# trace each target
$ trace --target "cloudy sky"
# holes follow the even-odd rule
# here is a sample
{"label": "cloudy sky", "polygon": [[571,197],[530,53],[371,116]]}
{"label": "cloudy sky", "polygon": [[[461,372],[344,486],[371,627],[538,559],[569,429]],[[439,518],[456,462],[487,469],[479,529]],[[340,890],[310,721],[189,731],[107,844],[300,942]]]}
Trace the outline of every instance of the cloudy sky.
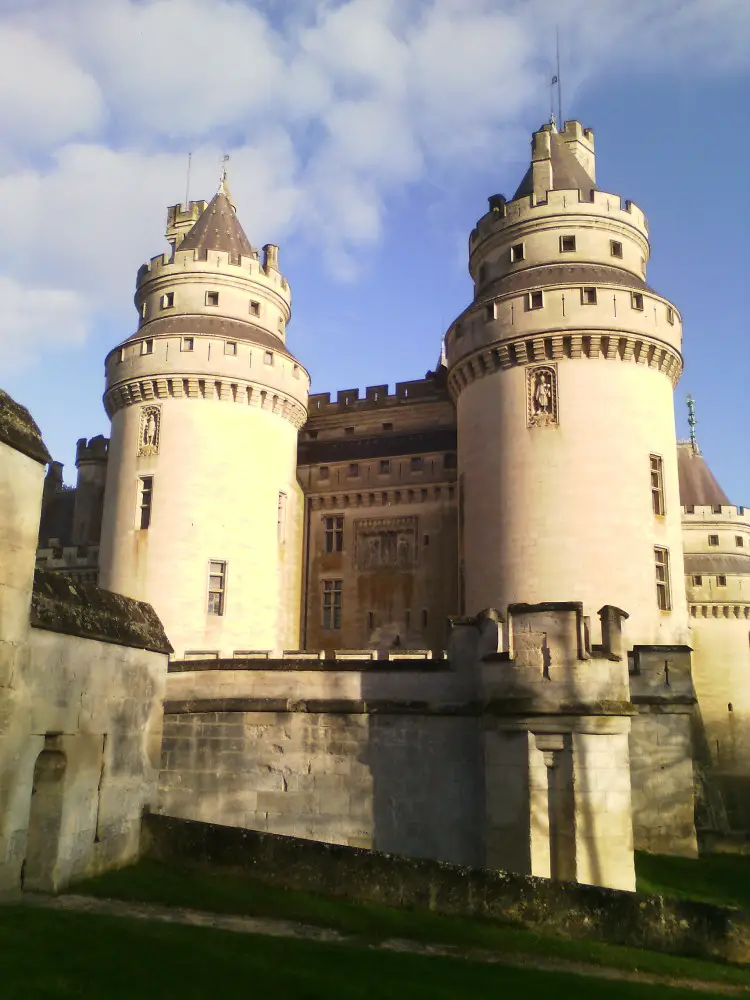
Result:
{"label": "cloudy sky", "polygon": [[529,133],[547,119],[557,25],[561,36],[564,116],[579,118],[596,132],[599,185],[637,201],[649,216],[653,253],[648,282],[677,303],[685,318],[686,371],[676,394],[679,432],[685,434],[684,395],[697,397],[701,447],[733,501],[750,503],[747,427],[748,323],[740,304],[748,283],[750,12],[746,0],[0,0],[0,384],[31,409],[71,482],[75,438],[108,431],[101,404],[103,357],[136,323],[131,295],[140,262],[163,250],[165,207],[185,198],[187,151],[192,152],[191,197],[212,197],[223,152],[230,153],[230,182],[241,220],[253,244],[280,243],[280,262],[295,294],[289,344],[312,374],[314,392],[421,377],[438,359],[441,334],[471,295],[466,269],[466,237],[495,191],[511,195],[527,166]]}

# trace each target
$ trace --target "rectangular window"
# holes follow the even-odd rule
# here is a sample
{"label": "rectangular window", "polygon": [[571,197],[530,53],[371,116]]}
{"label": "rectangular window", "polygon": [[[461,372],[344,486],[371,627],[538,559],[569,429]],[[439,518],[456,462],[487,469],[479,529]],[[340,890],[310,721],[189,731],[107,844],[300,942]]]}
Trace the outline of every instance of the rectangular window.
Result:
{"label": "rectangular window", "polygon": [[348,477],[357,477],[359,474],[359,467],[358,463],[350,463],[348,469]]}
{"label": "rectangular window", "polygon": [[269,351],[264,351],[264,364],[269,365],[273,365],[274,359],[273,352]]}
{"label": "rectangular window", "polygon": [[485,320],[488,322],[492,321],[496,318],[495,309],[495,305],[494,301],[485,305]]}
{"label": "rectangular window", "polygon": [[325,549],[327,553],[337,552],[341,552],[343,548],[344,518],[342,514],[324,517],[325,533]]}
{"label": "rectangular window", "polygon": [[660,610],[665,611],[671,610],[671,606],[669,554],[669,549],[656,546],[654,550],[655,558],[657,603]]}
{"label": "rectangular window", "polygon": [[643,294],[636,292],[631,292],[631,304],[633,309],[637,311],[643,311],[644,307],[644,303]]}
{"label": "rectangular window", "polygon": [[708,545],[712,547],[718,547],[719,543],[719,537],[716,533],[708,536]]}
{"label": "rectangular window", "polygon": [[219,293],[216,291],[207,291],[205,294],[205,305],[215,307],[219,305]]}
{"label": "rectangular window", "polygon": [[560,252],[574,252],[576,249],[576,237],[573,235],[562,235],[560,238]]}
{"label": "rectangular window", "polygon": [[174,292],[167,292],[162,295],[160,301],[161,309],[166,309],[174,307]]}
{"label": "rectangular window", "polygon": [[621,241],[610,240],[610,244],[611,256],[618,258],[623,258],[623,247]]}
{"label": "rectangular window", "polygon": [[125,350],[126,349],[122,348],[118,351],[117,358],[117,362],[118,364],[123,362],[125,358]]}
{"label": "rectangular window", "polygon": [[143,476],[139,478],[138,503],[138,529],[148,529],[150,525],[152,508],[153,490],[153,476]]}
{"label": "rectangular window", "polygon": [[692,579],[693,586],[699,587],[703,585],[703,580],[702,575],[694,575]]}
{"label": "rectangular window", "polygon": [[424,463],[423,462],[423,458],[419,456],[411,457],[410,464],[410,469],[412,472],[421,471],[423,470]]}
{"label": "rectangular window", "polygon": [[421,615],[421,623],[423,628],[427,627],[428,623],[428,613],[427,609],[423,609]]}
{"label": "rectangular window", "polygon": [[390,460],[381,460],[379,466],[379,474],[390,474]]}
{"label": "rectangular window", "polygon": [[153,339],[148,339],[141,342],[141,355],[149,355],[153,353]]}
{"label": "rectangular window", "polygon": [[675,319],[674,309],[671,307],[667,307],[667,320],[669,324],[674,325]]}
{"label": "rectangular window", "polygon": [[315,440],[319,437],[319,432],[316,430],[311,430],[307,432],[307,434],[308,439]]}
{"label": "rectangular window", "polygon": [[231,341],[225,341],[224,346],[224,351],[225,355],[237,356],[237,342]]}
{"label": "rectangular window", "polygon": [[192,352],[194,349],[194,337],[183,337],[181,341],[181,351],[188,352]]}
{"label": "rectangular window", "polygon": [[356,429],[353,426],[349,427],[345,427],[344,430],[344,434],[347,435],[353,435],[355,430]]}
{"label": "rectangular window", "polygon": [[299,379],[300,377],[300,371],[299,366],[295,364],[293,367],[293,377]]}
{"label": "rectangular window", "polygon": [[594,287],[586,287],[582,289],[582,302],[584,305],[597,304],[597,289]]}
{"label": "rectangular window", "polygon": [[717,514],[721,514],[722,512],[722,505],[718,504],[720,505],[712,505],[712,513]]}
{"label": "rectangular window", "polygon": [[319,469],[319,478],[325,480],[329,479],[329,467],[325,466],[321,466]]}
{"label": "rectangular window", "polygon": [[735,536],[735,541],[736,547],[744,547],[744,540],[743,536]]}
{"label": "rectangular window", "polygon": [[726,576],[722,575],[718,575],[716,579],[717,587],[725,587],[727,583]]}
{"label": "rectangular window", "polygon": [[277,537],[279,543],[284,543],[286,539],[287,496],[285,492],[280,491],[278,495],[277,522]]}
{"label": "rectangular window", "polygon": [[323,596],[323,612],[322,627],[326,630],[339,630],[341,626],[342,592],[342,580],[322,580]]}
{"label": "rectangular window", "polygon": [[530,310],[539,309],[543,308],[544,301],[543,296],[543,291],[539,290],[540,291],[533,291],[528,293],[527,298],[527,308]]}
{"label": "rectangular window", "polygon": [[457,468],[457,457],[455,453],[446,453],[444,456],[444,468],[447,470],[452,470]]}
{"label": "rectangular window", "polygon": [[393,429],[393,423],[391,422],[384,422],[382,426],[383,431],[392,431]]}
{"label": "rectangular window", "polygon": [[260,302],[251,300],[249,306],[249,310],[251,315],[256,317],[260,317]]}
{"label": "rectangular window", "polygon": [[456,323],[454,329],[454,335],[455,339],[460,339],[463,334],[462,323]]}
{"label": "rectangular window", "polygon": [[226,587],[227,563],[224,561],[210,561],[209,566],[208,599],[207,606],[207,614],[222,616],[224,613]]}
{"label": "rectangular window", "polygon": [[525,259],[524,243],[519,243],[510,247],[510,258],[511,262],[517,262]]}
{"label": "rectangular window", "polygon": [[660,456],[650,455],[650,475],[651,483],[652,505],[654,514],[661,516],[665,515],[665,507],[663,481],[663,462]]}

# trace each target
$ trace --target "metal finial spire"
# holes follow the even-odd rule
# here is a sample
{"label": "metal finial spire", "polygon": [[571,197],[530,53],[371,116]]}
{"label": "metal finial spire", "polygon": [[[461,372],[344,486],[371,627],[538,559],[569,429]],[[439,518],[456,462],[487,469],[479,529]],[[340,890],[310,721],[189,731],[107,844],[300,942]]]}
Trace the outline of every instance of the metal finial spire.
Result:
{"label": "metal finial spire", "polygon": [[227,184],[227,169],[226,165],[230,158],[229,154],[224,154],[222,158],[222,166],[220,176],[220,180],[218,189],[218,193],[229,195]]}
{"label": "metal finial spire", "polygon": [[695,427],[696,427],[695,402],[692,396],[689,393],[686,399],[688,410],[688,422],[690,429],[690,442],[693,453],[698,454],[699,452],[697,442]]}

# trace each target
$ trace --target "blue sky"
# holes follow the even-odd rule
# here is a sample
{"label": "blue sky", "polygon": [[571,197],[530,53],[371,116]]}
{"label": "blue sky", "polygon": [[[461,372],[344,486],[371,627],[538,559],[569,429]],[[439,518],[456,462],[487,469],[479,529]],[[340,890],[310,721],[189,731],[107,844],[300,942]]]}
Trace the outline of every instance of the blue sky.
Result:
{"label": "blue sky", "polygon": [[467,236],[492,193],[512,194],[528,163],[529,136],[548,116],[555,22],[561,24],[565,116],[578,118],[596,133],[598,185],[636,201],[648,214],[652,246],[648,283],[675,302],[683,314],[685,371],[676,393],[678,434],[687,434],[685,394],[696,397],[700,447],[733,502],[750,504],[750,465],[746,440],[747,320],[740,304],[748,283],[747,253],[750,61],[750,5],[744,0],[598,0],[507,0],[378,0],[227,2],[223,0],[0,0],[0,58],[8,69],[0,86],[0,385],[31,410],[72,483],[75,439],[108,431],[101,404],[104,354],[133,330],[133,283],[140,262],[164,250],[165,205],[184,199],[186,151],[193,150],[192,197],[212,197],[223,150],[230,152],[230,180],[241,220],[253,244],[280,243],[280,263],[294,290],[289,345],[311,372],[314,392],[418,378],[436,363],[442,333],[472,294],[466,268]]}

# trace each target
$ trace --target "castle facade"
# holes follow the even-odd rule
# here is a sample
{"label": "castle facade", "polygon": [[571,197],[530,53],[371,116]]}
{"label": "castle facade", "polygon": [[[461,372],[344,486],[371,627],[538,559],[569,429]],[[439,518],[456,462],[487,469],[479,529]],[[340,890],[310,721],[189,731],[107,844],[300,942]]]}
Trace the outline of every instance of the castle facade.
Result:
{"label": "castle facade", "polygon": [[594,134],[574,121],[534,132],[529,168],[512,198],[495,195],[468,239],[474,298],[444,333],[438,366],[421,380],[309,396],[309,374],[286,343],[292,300],[275,245],[254,248],[240,225],[224,178],[213,200],[168,209],[168,252],[142,265],[136,287],[137,329],[107,354],[104,403],[112,422],[111,438],[77,442],[78,487],[65,491],[59,465],[49,465],[37,562],[155,607],[174,651],[167,684],[161,808],[171,814],[632,888],[632,847],[694,854],[697,828],[748,828],[750,677],[750,516],[723,495],[695,442],[677,443],[673,394],[682,370],[680,309],[646,283],[651,246],[644,211],[596,185]]}

